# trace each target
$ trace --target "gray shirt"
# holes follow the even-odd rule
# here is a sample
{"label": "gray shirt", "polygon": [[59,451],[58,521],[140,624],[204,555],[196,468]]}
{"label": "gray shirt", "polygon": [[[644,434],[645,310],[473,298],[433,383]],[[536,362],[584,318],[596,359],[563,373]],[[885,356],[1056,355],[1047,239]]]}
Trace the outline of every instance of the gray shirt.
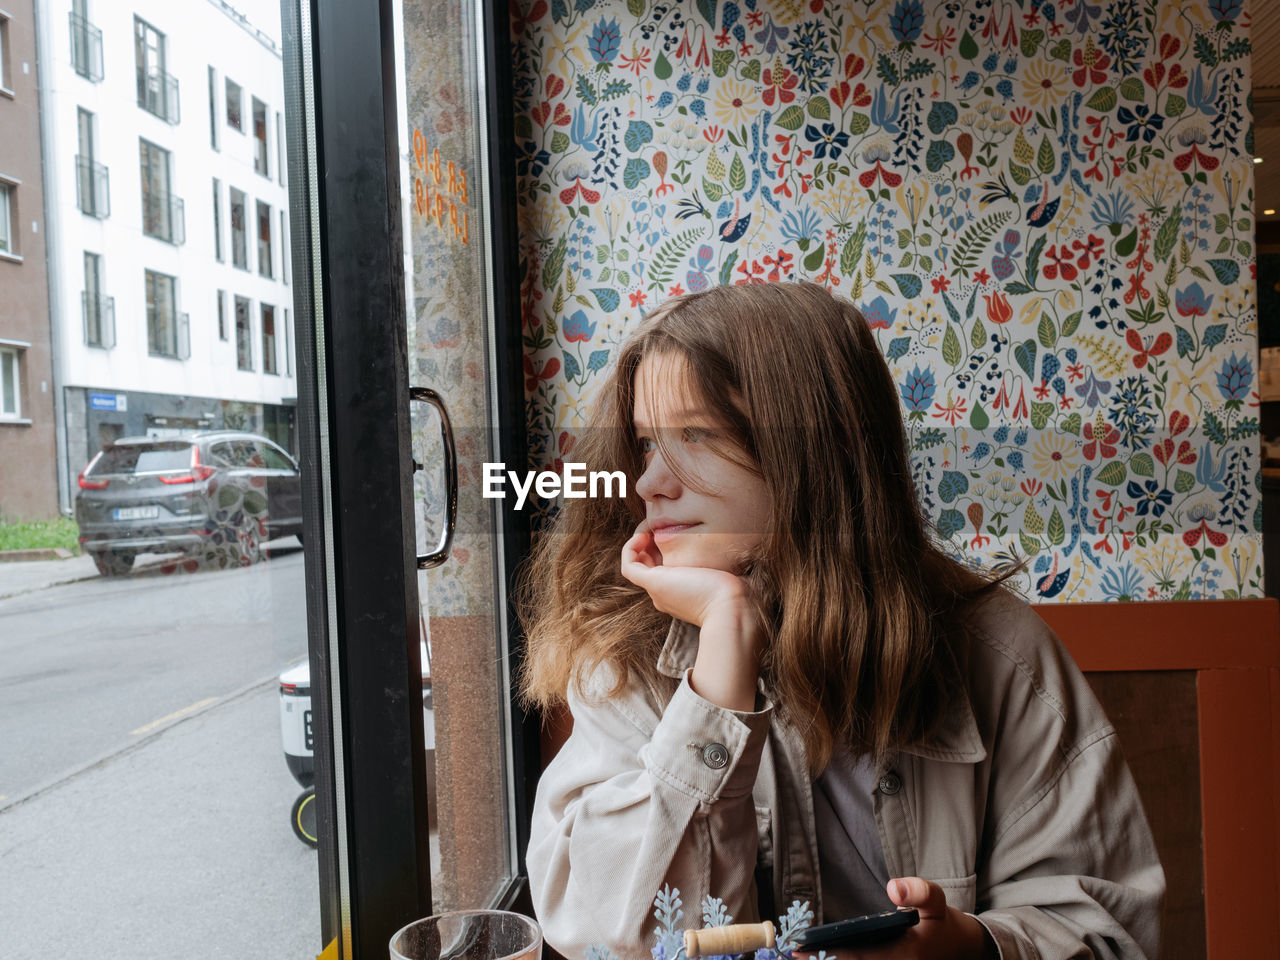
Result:
{"label": "gray shirt", "polygon": [[854,758],[845,748],[837,748],[828,766],[813,784],[813,800],[823,899],[823,922],[834,922],[894,908],[886,892],[889,875],[875,818],[872,796],[877,780],[877,770],[868,757]]}

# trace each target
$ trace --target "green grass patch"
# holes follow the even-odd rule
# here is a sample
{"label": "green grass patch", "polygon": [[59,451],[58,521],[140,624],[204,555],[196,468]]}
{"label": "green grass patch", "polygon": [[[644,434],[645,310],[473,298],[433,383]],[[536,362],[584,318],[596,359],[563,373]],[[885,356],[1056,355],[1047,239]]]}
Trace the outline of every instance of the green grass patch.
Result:
{"label": "green grass patch", "polygon": [[79,554],[78,535],[78,527],[74,519],[69,517],[60,517],[56,520],[48,521],[14,522],[0,519],[0,550],[40,549],[60,547]]}

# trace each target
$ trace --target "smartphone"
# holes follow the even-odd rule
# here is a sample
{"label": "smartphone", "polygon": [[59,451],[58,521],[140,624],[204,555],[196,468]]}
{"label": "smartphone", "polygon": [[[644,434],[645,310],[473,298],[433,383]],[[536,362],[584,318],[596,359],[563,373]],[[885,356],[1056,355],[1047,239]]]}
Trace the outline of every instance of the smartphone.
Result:
{"label": "smartphone", "polygon": [[915,908],[898,908],[893,910],[811,927],[799,934],[795,948],[809,952],[815,952],[820,949],[852,948],[876,945],[894,939],[919,922],[919,914]]}

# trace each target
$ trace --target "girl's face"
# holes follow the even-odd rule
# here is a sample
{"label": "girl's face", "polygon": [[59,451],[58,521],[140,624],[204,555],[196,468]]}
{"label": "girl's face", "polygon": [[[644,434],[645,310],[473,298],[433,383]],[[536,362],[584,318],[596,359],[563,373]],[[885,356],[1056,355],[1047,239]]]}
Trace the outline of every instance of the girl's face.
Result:
{"label": "girl's face", "polygon": [[[637,367],[634,386],[634,428],[644,454],[645,468],[634,488],[646,505],[646,518],[665,566],[696,566],[741,573],[764,537],[770,523],[771,503],[763,480],[744,467],[724,458],[713,445],[722,428],[718,420],[695,399],[684,360],[676,356],[646,356]],[[672,469],[673,464],[693,485],[686,485]]]}

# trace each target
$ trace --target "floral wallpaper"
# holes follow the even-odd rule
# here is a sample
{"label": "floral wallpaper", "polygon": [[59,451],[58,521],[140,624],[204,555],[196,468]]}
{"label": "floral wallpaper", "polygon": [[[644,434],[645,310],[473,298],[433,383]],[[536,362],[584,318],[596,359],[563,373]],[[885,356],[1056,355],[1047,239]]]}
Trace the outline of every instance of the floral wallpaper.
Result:
{"label": "floral wallpaper", "polygon": [[861,305],[898,382],[919,495],[956,554],[989,566],[1031,557],[1021,585],[1032,600],[1179,599],[1262,595],[1248,11],[1242,0],[694,0],[514,0],[522,303],[529,424],[535,467],[562,461],[620,342],[645,311],[670,296],[716,284],[813,280]]}

